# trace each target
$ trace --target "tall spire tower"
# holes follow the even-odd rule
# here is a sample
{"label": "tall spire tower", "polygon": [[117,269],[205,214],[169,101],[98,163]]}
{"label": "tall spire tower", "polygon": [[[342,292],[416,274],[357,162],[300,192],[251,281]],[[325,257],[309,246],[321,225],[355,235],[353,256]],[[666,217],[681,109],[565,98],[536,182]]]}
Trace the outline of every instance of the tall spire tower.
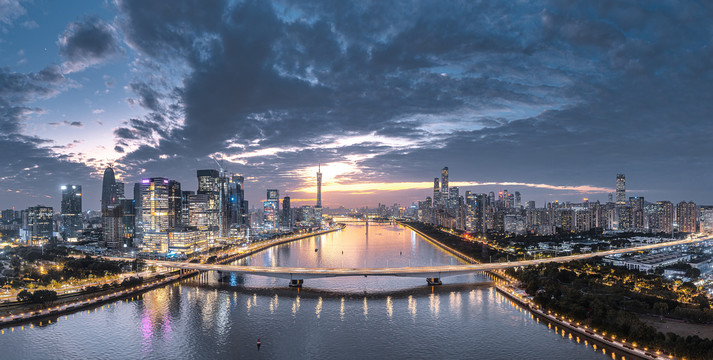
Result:
{"label": "tall spire tower", "polygon": [[321,162],[318,166],[317,179],[317,200],[316,207],[322,208],[321,193],[322,176],[321,169]]}

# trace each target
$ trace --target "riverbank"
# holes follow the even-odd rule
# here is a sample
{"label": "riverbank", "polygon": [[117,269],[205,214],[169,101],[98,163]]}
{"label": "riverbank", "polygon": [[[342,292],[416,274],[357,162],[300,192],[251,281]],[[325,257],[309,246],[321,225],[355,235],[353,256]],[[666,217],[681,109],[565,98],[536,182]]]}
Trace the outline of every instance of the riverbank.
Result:
{"label": "riverbank", "polygon": [[[524,295],[518,293],[513,285],[514,280],[504,275],[490,271],[486,273],[505,281],[494,283],[495,289],[499,292],[517,303],[521,306],[540,318],[562,327],[568,330],[603,346],[612,348],[618,352],[630,355],[640,359],[651,359],[663,357],[660,352],[653,351],[649,353],[648,349],[638,349],[635,344],[631,344],[606,337],[606,333],[602,334],[597,333],[595,329],[589,329],[585,326],[570,322],[567,319],[561,318],[556,314],[546,313],[537,307]],[[399,223],[416,233],[438,248],[468,263],[479,263],[478,261],[448,246],[405,223]],[[666,358],[673,359],[677,359],[673,357],[666,356]]]}
{"label": "riverbank", "polygon": [[[50,322],[62,315],[105,304],[111,302],[135,296],[154,289],[171,284],[182,279],[189,278],[201,273],[196,270],[175,270],[158,274],[166,277],[160,279],[156,279],[141,285],[118,291],[99,292],[92,294],[81,294],[63,303],[55,302],[52,306],[41,308],[37,305],[24,305],[12,310],[10,314],[0,315],[0,328],[16,325],[33,321],[46,320]],[[232,254],[217,258],[215,263],[223,264],[241,259],[272,247],[307,238],[322,235],[341,230],[345,227],[341,226],[336,228],[298,235],[261,245],[242,253]]]}

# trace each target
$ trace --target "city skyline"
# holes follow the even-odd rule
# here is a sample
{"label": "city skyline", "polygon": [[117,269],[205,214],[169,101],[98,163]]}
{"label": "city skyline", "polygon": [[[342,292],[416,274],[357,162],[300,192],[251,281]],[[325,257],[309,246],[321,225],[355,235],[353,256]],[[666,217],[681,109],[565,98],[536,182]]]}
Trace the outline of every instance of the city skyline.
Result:
{"label": "city skyline", "polygon": [[0,9],[0,101],[1,119],[0,208],[23,208],[40,204],[59,209],[62,184],[82,185],[84,208],[99,210],[102,174],[106,166],[114,163],[118,182],[133,183],[152,177],[175,179],[189,189],[197,188],[194,170],[215,168],[215,158],[230,172],[245,175],[246,198],[254,205],[263,199],[265,189],[279,189],[296,206],[316,201],[315,174],[321,166],[325,207],[354,207],[387,203],[411,204],[433,185],[427,175],[449,165],[452,186],[484,193],[504,188],[522,193],[527,201],[580,201],[583,197],[603,201],[615,190],[614,174],[625,173],[629,192],[647,199],[713,204],[713,192],[708,185],[713,177],[711,103],[710,5],[650,3],[643,7],[620,2],[566,5],[547,1],[518,4],[445,4],[438,2],[373,4],[251,2],[175,3],[169,15],[161,4],[146,5],[131,1],[70,3],[5,1]]}

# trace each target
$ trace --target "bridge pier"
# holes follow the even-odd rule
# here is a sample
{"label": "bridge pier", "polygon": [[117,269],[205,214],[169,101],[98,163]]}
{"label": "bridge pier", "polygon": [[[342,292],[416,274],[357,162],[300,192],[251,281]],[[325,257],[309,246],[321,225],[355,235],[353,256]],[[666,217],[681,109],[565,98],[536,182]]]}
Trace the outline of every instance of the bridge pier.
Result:
{"label": "bridge pier", "polygon": [[294,287],[301,288],[303,283],[303,279],[291,279],[289,285],[289,287]]}
{"label": "bridge pier", "polygon": [[224,272],[219,270],[217,271],[216,271],[218,275],[218,281],[229,281],[231,274],[230,272]]}
{"label": "bridge pier", "polygon": [[438,277],[435,277],[431,278],[426,278],[428,285],[433,286],[438,285],[442,285],[442,281]]}

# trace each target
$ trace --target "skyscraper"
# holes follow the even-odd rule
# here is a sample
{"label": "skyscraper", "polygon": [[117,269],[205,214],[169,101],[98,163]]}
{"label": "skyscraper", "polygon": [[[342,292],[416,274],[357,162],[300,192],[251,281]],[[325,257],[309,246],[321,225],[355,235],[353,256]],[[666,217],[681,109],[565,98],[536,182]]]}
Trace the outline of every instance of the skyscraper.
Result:
{"label": "skyscraper", "polygon": [[630,214],[631,218],[630,223],[632,227],[639,230],[644,228],[645,224],[645,213],[644,211],[645,201],[644,197],[629,197],[629,205],[631,209]]}
{"label": "skyscraper", "polygon": [[23,231],[21,231],[21,237],[24,242],[29,245],[38,245],[46,242],[52,239],[53,231],[53,223],[52,219],[53,213],[53,208],[39,205],[38,206],[30,207],[26,210],[23,219]]}
{"label": "skyscraper", "polygon": [[678,203],[676,207],[676,221],[680,232],[692,233],[697,232],[698,224],[699,221],[698,208],[694,202],[689,202],[683,201]]}
{"label": "skyscraper", "polygon": [[115,175],[113,168],[110,166],[105,169],[103,177],[102,188],[102,196],[101,201],[102,207],[117,202],[117,197]]}
{"label": "skyscraper", "polygon": [[119,203],[118,190],[113,167],[109,166],[105,170],[103,177],[102,188],[101,208],[102,216],[102,227],[103,241],[107,247],[118,247],[122,242],[122,236],[119,230],[121,226],[121,217],[123,212]]}
{"label": "skyscraper", "polygon": [[187,225],[199,229],[197,230],[207,231],[209,227],[208,210],[209,196],[205,194],[195,194],[191,193],[186,195],[186,199],[188,203],[188,221]]}
{"label": "skyscraper", "polygon": [[267,198],[264,202],[263,215],[263,219],[264,225],[266,229],[273,229],[277,228],[279,219],[278,220],[279,206],[279,191],[276,189],[267,189]]}
{"label": "skyscraper", "polygon": [[169,228],[169,180],[161,177],[142,179],[140,187],[141,209],[140,207],[141,219],[141,251],[147,253],[165,253],[168,249],[168,238],[166,230]]}
{"label": "skyscraper", "polygon": [[449,188],[449,181],[448,179],[449,175],[449,171],[448,167],[444,167],[441,172],[441,201],[442,205],[447,206],[448,206]]}
{"label": "skyscraper", "polygon": [[245,200],[244,189],[244,180],[243,176],[237,175],[233,175],[228,179],[227,186],[227,196],[226,215],[228,228],[233,231],[239,231],[248,226],[247,215],[247,201]]}
{"label": "skyscraper", "polygon": [[122,225],[123,246],[131,246],[133,247],[134,243],[136,222],[135,223],[136,215],[136,208],[134,199],[120,199],[121,206],[122,212],[122,217],[121,221]]}
{"label": "skyscraper", "polygon": [[674,207],[672,203],[668,201],[658,201],[655,205],[653,213],[650,217],[649,226],[650,230],[654,232],[663,232],[669,234],[671,234],[673,230],[674,210]]}
{"label": "skyscraper", "polygon": [[79,232],[82,228],[83,223],[82,216],[82,191],[80,185],[64,185],[60,187],[62,191],[61,210],[61,216],[62,222],[61,233],[64,240],[67,241],[68,239],[77,238]]}
{"label": "skyscraper", "polygon": [[209,230],[212,236],[221,236],[220,231],[225,223],[222,218],[224,214],[223,208],[224,204],[222,197],[223,180],[218,171],[213,169],[209,169],[205,170],[197,170],[198,186],[197,194],[203,194],[208,195],[208,216]]}
{"label": "skyscraper", "polygon": [[433,201],[432,205],[434,208],[441,204],[440,199],[441,195],[440,194],[440,187],[439,178],[435,177],[437,178],[434,178],[433,193]]}
{"label": "skyscraper", "polygon": [[292,226],[292,218],[291,205],[290,203],[291,199],[288,195],[283,198],[282,215],[282,223],[283,228],[291,230]]}
{"label": "skyscraper", "polygon": [[182,195],[181,186],[180,182],[173,180],[169,180],[168,185],[168,202],[169,211],[168,216],[169,224],[168,228],[178,228],[183,226],[182,221]]}
{"label": "skyscraper", "polygon": [[623,174],[617,174],[616,179],[616,204],[621,205],[627,204],[626,203],[626,184],[625,175]]}

